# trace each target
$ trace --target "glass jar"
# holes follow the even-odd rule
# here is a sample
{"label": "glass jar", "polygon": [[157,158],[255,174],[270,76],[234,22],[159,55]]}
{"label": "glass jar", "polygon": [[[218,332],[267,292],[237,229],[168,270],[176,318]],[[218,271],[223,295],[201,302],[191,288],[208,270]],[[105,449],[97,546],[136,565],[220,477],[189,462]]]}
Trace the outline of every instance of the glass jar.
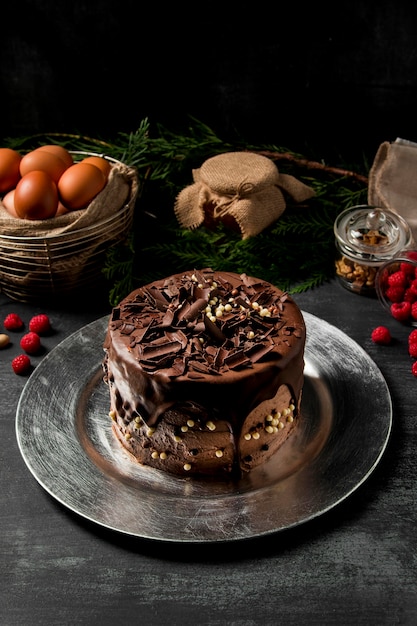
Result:
{"label": "glass jar", "polygon": [[376,277],[376,292],[381,303],[387,312],[395,319],[404,324],[417,327],[417,250],[403,251],[397,258],[386,262],[379,268]]}
{"label": "glass jar", "polygon": [[334,225],[335,242],[337,253],[335,264],[336,268],[336,276],[344,287],[358,294],[375,296],[376,292],[375,282],[378,269],[386,262],[393,259],[403,251],[411,248],[413,244],[412,232],[407,222],[399,215],[388,209],[366,205],[359,205],[343,210],[336,219]]}

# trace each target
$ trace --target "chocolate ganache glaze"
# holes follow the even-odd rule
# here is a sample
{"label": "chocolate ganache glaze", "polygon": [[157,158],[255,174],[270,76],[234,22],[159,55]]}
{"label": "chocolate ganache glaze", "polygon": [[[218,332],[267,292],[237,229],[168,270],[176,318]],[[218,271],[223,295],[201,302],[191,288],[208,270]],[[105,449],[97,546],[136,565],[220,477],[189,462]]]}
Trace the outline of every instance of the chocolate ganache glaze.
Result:
{"label": "chocolate ganache glaze", "polygon": [[140,463],[181,475],[197,474],[228,475],[249,470],[267,460],[282,444],[295,427],[299,413],[303,382],[305,335],[305,325],[301,312],[291,297],[265,281],[242,274],[214,271],[209,268],[173,275],[137,289],[113,309],[104,343],[104,380],[110,388],[110,412],[115,433],[123,445]]}

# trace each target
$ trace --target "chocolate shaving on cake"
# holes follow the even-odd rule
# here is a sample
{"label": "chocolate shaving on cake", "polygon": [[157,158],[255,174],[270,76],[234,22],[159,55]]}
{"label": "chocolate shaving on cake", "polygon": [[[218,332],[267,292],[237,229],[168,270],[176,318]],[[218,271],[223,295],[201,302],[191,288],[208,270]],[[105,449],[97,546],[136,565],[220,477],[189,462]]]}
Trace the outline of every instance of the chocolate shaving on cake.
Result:
{"label": "chocolate shaving on cake", "polygon": [[[193,374],[217,374],[230,369],[249,368],[267,356],[273,346],[272,337],[280,335],[288,336],[296,333],[296,329],[285,325],[282,314],[287,294],[277,295],[267,283],[243,274],[239,277],[233,274],[216,274],[209,268],[179,277],[167,279],[137,290],[135,298],[122,304],[122,310],[116,308],[113,313],[112,326],[122,334],[131,336],[130,348],[137,351],[137,357],[147,372],[157,372],[170,377]],[[119,322],[120,316],[130,321]]]}
{"label": "chocolate shaving on cake", "polygon": [[139,347],[141,358],[146,361],[158,360],[162,357],[164,357],[167,355],[173,355],[180,351],[182,347],[180,342],[176,341],[170,341],[164,338],[159,339],[161,340],[155,340],[152,344],[144,345]]}
{"label": "chocolate shaving on cake", "polygon": [[204,318],[205,329],[212,339],[218,343],[223,343],[227,338],[221,331],[219,327],[214,323],[205,315]]}
{"label": "chocolate shaving on cake", "polygon": [[243,350],[239,350],[229,354],[224,360],[224,361],[230,369],[242,369],[240,368],[251,366],[252,362],[247,356]]}
{"label": "chocolate shaving on cake", "polygon": [[252,363],[255,363],[261,359],[269,353],[274,348],[274,344],[272,342],[268,345],[262,344],[254,344],[247,349],[245,349],[245,353],[250,359]]}
{"label": "chocolate shaving on cake", "polygon": [[131,333],[135,330],[135,326],[133,324],[125,323],[119,327],[120,334],[126,335],[133,334]]}
{"label": "chocolate shaving on cake", "polygon": [[211,367],[207,364],[197,361],[189,361],[188,366],[198,372],[209,374],[218,375],[219,373],[215,368]]}

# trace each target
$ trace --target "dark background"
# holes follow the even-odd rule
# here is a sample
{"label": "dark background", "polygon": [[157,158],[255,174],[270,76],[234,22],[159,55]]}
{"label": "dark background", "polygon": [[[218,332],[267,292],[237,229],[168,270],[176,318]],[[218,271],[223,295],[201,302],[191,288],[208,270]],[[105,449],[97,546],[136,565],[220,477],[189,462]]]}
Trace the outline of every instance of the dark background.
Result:
{"label": "dark background", "polygon": [[2,6],[0,46],[0,138],[52,132],[74,132],[107,139],[115,133],[135,131],[144,117],[177,132],[190,126],[190,116],[208,125],[224,140],[237,137],[258,144],[283,146],[328,159],[346,158],[364,153],[372,158],[381,142],[401,137],[417,141],[415,118],[417,107],[417,4],[409,2],[335,2],[324,8],[318,3],[223,3],[186,4],[104,0],[60,2],[53,0],[19,0]]}

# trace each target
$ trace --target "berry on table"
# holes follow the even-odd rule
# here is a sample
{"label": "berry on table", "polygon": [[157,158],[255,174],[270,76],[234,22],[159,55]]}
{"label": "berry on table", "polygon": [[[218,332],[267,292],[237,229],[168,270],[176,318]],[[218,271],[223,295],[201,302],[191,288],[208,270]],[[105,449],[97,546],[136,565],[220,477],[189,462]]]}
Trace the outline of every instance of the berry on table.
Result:
{"label": "berry on table", "polygon": [[22,337],[20,341],[20,345],[23,350],[29,354],[35,354],[40,350],[41,344],[40,338],[38,334],[34,332],[29,332]]}
{"label": "berry on table", "polygon": [[372,341],[377,344],[388,345],[391,343],[391,336],[390,332],[388,328],[384,326],[379,326],[374,329],[371,334]]}
{"label": "berry on table", "polygon": [[412,367],[411,369],[412,373],[416,378],[417,376],[417,361],[414,361],[413,365],[412,363]]}
{"label": "berry on table", "polygon": [[22,320],[18,314],[14,313],[10,313],[5,318],[3,323],[5,328],[10,331],[14,331],[22,329],[24,325]]}
{"label": "berry on table", "polygon": [[36,333],[40,335],[44,334],[50,331],[51,327],[50,321],[49,317],[45,314],[38,314],[31,318],[29,325],[29,330]]}
{"label": "berry on table", "polygon": [[20,375],[24,374],[28,372],[31,366],[30,358],[26,354],[22,354],[15,357],[12,361],[12,366],[13,370],[16,374]]}
{"label": "berry on table", "polygon": [[410,356],[417,359],[417,342],[411,342],[408,347]]}
{"label": "berry on table", "polygon": [[410,332],[408,339],[409,344],[412,343],[416,343],[417,341],[417,329],[414,329],[414,330]]}

